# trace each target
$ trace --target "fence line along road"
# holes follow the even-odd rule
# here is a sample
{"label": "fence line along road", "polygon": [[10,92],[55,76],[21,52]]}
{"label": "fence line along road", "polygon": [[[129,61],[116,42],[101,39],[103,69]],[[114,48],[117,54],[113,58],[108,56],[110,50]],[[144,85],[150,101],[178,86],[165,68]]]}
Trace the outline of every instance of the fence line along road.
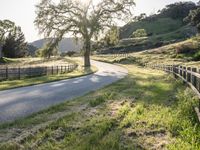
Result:
{"label": "fence line along road", "polygon": [[159,65],[145,64],[146,67],[150,67],[150,68],[164,71],[170,73],[174,74],[175,78],[181,78],[184,82],[188,84],[197,95],[199,99],[199,106],[195,108],[196,113],[197,113],[199,121],[200,121],[200,71],[199,67],[198,69],[194,67],[189,67],[177,65]]}
{"label": "fence line along road", "polygon": [[8,80],[12,80],[26,78],[34,77],[38,76],[53,75],[58,74],[62,74],[70,72],[77,68],[79,66],[76,64],[68,64],[70,65],[62,66],[54,66],[36,67],[25,67],[11,68],[7,67],[3,68],[0,68],[0,81]]}

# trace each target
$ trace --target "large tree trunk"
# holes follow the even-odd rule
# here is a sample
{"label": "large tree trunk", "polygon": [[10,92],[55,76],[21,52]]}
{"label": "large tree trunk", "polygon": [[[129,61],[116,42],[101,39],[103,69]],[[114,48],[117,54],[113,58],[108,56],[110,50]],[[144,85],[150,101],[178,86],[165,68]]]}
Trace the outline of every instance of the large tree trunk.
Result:
{"label": "large tree trunk", "polygon": [[86,67],[90,67],[91,66],[90,59],[91,43],[89,39],[88,41],[86,38],[84,45],[85,48],[84,53],[84,66]]}

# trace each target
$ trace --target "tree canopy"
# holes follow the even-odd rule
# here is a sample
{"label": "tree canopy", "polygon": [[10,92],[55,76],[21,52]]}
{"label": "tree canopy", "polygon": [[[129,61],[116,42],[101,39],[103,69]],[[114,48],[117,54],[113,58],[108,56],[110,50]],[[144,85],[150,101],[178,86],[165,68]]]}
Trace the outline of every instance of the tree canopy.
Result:
{"label": "tree canopy", "polygon": [[131,18],[132,14],[133,6],[135,5],[134,0],[90,0],[86,1],[80,0],[61,0],[57,3],[51,0],[41,0],[41,2],[36,6],[37,8],[36,12],[37,16],[35,20],[35,25],[39,28],[39,33],[44,34],[45,37],[52,37],[56,40],[51,41],[50,43],[55,46],[64,36],[68,33],[76,37],[81,37],[84,41],[84,46],[83,51],[85,63],[85,66],[90,66],[90,61],[91,39],[93,38],[97,39],[100,32],[104,31],[108,28],[114,25],[119,20],[124,20],[128,18]]}
{"label": "tree canopy", "polygon": [[168,5],[163,9],[159,11],[159,15],[163,17],[169,17],[175,19],[183,19],[189,14],[190,10],[196,9],[197,7],[195,3],[190,1],[188,2],[178,2],[171,4]]}
{"label": "tree canopy", "polygon": [[15,26],[12,30],[12,31],[8,33],[8,34],[5,38],[5,42],[4,42],[2,50],[4,55],[5,56],[11,58],[17,58],[26,56],[28,53],[27,49],[28,49],[26,41],[25,43],[25,38],[23,32],[22,32],[20,27]]}
{"label": "tree canopy", "polygon": [[200,5],[198,5],[197,9],[191,10],[189,14],[184,20],[191,23],[191,25],[196,26],[198,30],[199,34],[200,32]]}
{"label": "tree canopy", "polygon": [[0,20],[0,57],[2,57],[2,53],[7,57],[21,57],[25,55],[26,53],[27,47],[27,43],[25,42],[25,38],[23,33],[22,32],[20,27],[15,25],[15,23],[9,20]]}

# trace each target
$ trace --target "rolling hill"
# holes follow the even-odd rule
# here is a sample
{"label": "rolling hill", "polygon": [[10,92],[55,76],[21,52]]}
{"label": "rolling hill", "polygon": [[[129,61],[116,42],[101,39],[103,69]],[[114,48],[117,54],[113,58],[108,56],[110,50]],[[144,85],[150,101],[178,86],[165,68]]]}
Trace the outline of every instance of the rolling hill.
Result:
{"label": "rolling hill", "polygon": [[[196,35],[197,33],[197,29],[186,22],[185,23],[184,19],[188,14],[190,11],[196,8],[196,4],[192,2],[178,2],[166,6],[165,8],[161,10],[157,13],[149,16],[142,14],[139,16],[135,16],[132,22],[130,22],[124,26],[120,28],[120,36],[119,34],[120,39],[119,43],[114,47],[110,47],[105,49],[99,50],[98,53],[108,54],[109,53],[119,53],[136,52],[159,47],[178,42],[183,41]],[[140,36],[136,37],[132,36],[134,32],[135,33],[139,30],[144,30],[146,34],[144,37]]]}
{"label": "rolling hill", "polygon": [[[71,51],[75,51],[77,52],[81,50],[83,46],[83,44],[82,40],[78,39],[80,40],[76,41],[75,38],[63,38],[61,42],[60,42],[58,46],[59,48],[59,50],[61,53]],[[41,48],[47,43],[48,39],[43,39],[35,41],[31,43],[29,44],[32,45],[38,48]]]}

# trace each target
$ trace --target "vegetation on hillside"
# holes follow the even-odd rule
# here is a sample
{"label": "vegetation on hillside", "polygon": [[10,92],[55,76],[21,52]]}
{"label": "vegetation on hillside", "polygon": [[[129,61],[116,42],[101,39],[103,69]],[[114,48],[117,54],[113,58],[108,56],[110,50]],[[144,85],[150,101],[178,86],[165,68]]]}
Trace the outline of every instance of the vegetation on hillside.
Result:
{"label": "vegetation on hillside", "polygon": [[[142,14],[133,18],[133,22],[130,22],[124,26],[120,28],[120,40],[119,44],[117,44],[112,48],[108,48],[101,52],[101,50],[97,51],[100,53],[111,53],[134,52],[149,49],[156,48],[173,43],[179,42],[191,37],[197,34],[197,29],[191,25],[188,25],[185,21],[184,23],[184,18],[188,15],[190,11],[197,8],[198,7],[196,3],[190,2],[178,2],[166,6],[165,8],[161,10],[156,14],[148,16],[145,15],[147,14]],[[148,37],[144,39],[140,39],[140,42],[136,42],[138,41],[138,37],[132,35],[138,32],[138,30],[142,30],[146,32],[145,36]],[[113,50],[116,49],[116,51]]]}

